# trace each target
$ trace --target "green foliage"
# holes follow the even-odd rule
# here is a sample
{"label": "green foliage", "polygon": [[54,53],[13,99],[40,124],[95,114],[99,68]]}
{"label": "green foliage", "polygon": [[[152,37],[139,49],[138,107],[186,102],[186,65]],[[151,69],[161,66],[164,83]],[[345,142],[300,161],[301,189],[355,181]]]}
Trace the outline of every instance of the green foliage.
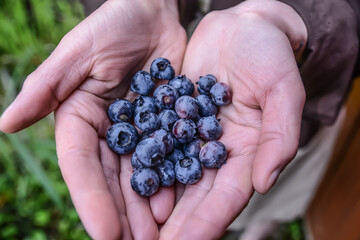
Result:
{"label": "green foliage", "polygon": [[[50,115],[35,125],[16,134],[0,134],[0,239],[89,239],[71,202],[69,194],[58,167],[54,137],[54,124],[53,115]],[[35,70],[38,65],[47,58],[64,35],[84,18],[81,4],[74,0],[0,0],[0,108],[2,112],[9,105],[21,88],[22,83],[28,74]]]}

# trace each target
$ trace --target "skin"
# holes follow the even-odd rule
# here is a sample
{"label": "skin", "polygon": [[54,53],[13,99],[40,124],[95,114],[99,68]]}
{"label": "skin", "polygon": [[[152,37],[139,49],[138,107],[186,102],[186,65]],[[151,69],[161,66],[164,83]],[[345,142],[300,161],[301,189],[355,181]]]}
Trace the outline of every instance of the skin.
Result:
{"label": "skin", "polygon": [[[306,28],[299,15],[287,5],[271,0],[249,0],[233,8],[208,14],[196,29],[186,49],[185,58],[186,35],[179,23],[175,0],[154,0],[144,1],[108,0],[105,4],[65,36],[56,49],[44,63],[26,79],[22,90],[0,119],[0,130],[9,133],[16,132],[31,125],[51,112],[55,110],[57,151],[59,159],[59,165],[75,206],[84,225],[90,236],[95,239],[198,239],[210,239],[219,238],[227,227],[246,205],[254,191],[265,193],[273,185],[281,171],[296,154],[299,136],[302,109],[305,99],[305,93],[295,59],[294,51],[300,53],[307,40]],[[106,132],[111,123],[106,114],[107,108],[115,98],[134,99],[135,95],[128,92],[131,78],[137,70],[148,70],[153,59],[163,56],[171,61],[177,75],[180,71],[194,80],[209,73],[213,74],[222,82],[228,83],[233,91],[232,104],[221,108],[218,115],[223,126],[223,135],[219,140],[225,144],[229,152],[227,163],[219,169],[205,169],[202,178],[198,183],[184,187],[179,183],[176,188],[163,188],[149,199],[139,197],[131,188],[129,181],[132,171],[129,156],[117,156],[108,149],[104,140]],[[177,204],[174,209],[175,196]]]}
{"label": "skin", "polygon": [[[220,107],[217,117],[221,119],[223,134],[219,141],[224,143],[229,152],[227,162],[219,169],[204,169],[204,175],[198,183],[186,186],[183,191],[177,190],[177,204],[172,214],[161,230],[161,239],[218,239],[230,224],[248,203],[254,191],[265,193],[273,185],[281,171],[296,154],[300,129],[301,115],[305,98],[304,89],[295,59],[294,50],[298,48],[300,41],[306,41],[306,29],[298,15],[286,6],[270,1],[249,1],[234,8],[208,14],[201,22],[195,31],[187,47],[182,70],[192,80],[209,73],[216,75],[220,82],[228,83],[233,91],[232,105]],[[275,16],[257,9],[267,9],[273,14],[293,20],[298,25],[295,31]],[[279,6],[286,14],[280,14]]]}
{"label": "skin", "polygon": [[0,119],[0,130],[7,133],[16,132],[31,125],[54,110],[57,151],[61,172],[70,192],[73,203],[89,235],[94,239],[132,239],[155,239],[159,237],[158,225],[166,220],[174,205],[174,188],[169,188],[160,191],[150,199],[140,197],[131,189],[130,182],[132,171],[129,155],[118,156],[110,151],[105,142],[105,134],[111,123],[106,114],[108,106],[117,98],[135,99],[135,94],[128,94],[131,78],[139,69],[149,71],[151,62],[157,57],[166,56],[172,63],[175,70],[179,73],[186,44],[186,34],[178,20],[176,1],[109,0],[65,36],[51,55],[38,69],[28,76],[20,93]]}

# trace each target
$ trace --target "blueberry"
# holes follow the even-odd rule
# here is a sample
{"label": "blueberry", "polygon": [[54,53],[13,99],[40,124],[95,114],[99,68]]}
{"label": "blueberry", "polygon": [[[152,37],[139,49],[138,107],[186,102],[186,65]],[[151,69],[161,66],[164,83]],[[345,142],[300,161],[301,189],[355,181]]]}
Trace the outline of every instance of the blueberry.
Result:
{"label": "blueberry", "polygon": [[169,60],[165,58],[156,58],[151,64],[150,68],[150,72],[151,76],[158,79],[169,80],[173,78],[174,78],[175,73],[173,68]]}
{"label": "blueberry", "polygon": [[138,96],[132,103],[132,104],[134,107],[134,114],[132,115],[136,116],[139,112],[146,111],[157,113],[157,108],[155,104],[155,100],[153,97],[147,96]]}
{"label": "blueberry", "polygon": [[178,142],[180,141],[173,135],[174,137],[174,142],[173,140],[174,144],[174,148],[180,149],[184,149],[183,148],[185,144],[185,143]]}
{"label": "blueberry", "polygon": [[198,86],[197,88],[199,93],[201,94],[208,95],[210,94],[210,90],[213,85],[217,82],[217,80],[215,76],[211,74],[207,74],[206,76],[200,76],[198,83],[197,81]]}
{"label": "blueberry", "polygon": [[176,89],[169,85],[161,85],[154,90],[153,96],[155,100],[155,105],[160,109],[173,109],[175,105],[175,103],[178,98],[178,93]]}
{"label": "blueberry", "polygon": [[148,197],[156,193],[159,188],[160,184],[160,180],[158,175],[155,170],[153,170],[149,168],[143,168],[136,170],[131,177],[130,181],[132,189],[138,194],[141,196]]}
{"label": "blueberry", "polygon": [[169,160],[174,164],[176,164],[176,162],[184,158],[185,158],[184,152],[179,149],[175,148],[174,148],[172,152],[170,154],[166,155],[166,157],[165,158]]}
{"label": "blueberry", "polygon": [[218,112],[218,107],[214,103],[209,96],[205,95],[200,95],[196,97],[197,102],[198,100],[199,112],[200,116],[204,117],[207,116],[216,115]]}
{"label": "blueberry", "polygon": [[174,138],[172,134],[163,129],[159,129],[150,134],[150,137],[156,138],[160,141],[164,143],[166,150],[166,154],[170,153],[173,149],[174,147],[173,140]]}
{"label": "blueberry", "polygon": [[128,122],[131,118],[133,114],[133,106],[128,100],[124,99],[118,100],[120,99],[116,99],[109,107],[108,111],[108,115],[111,121],[115,123],[124,122]]}
{"label": "blueberry", "polygon": [[217,83],[211,88],[210,93],[212,100],[216,105],[221,106],[227,105],[231,102],[232,98],[232,92],[229,85],[228,85],[224,83]]}
{"label": "blueberry", "polygon": [[138,158],[138,156],[136,152],[135,151],[132,155],[131,160],[131,165],[133,169],[133,170],[137,170],[144,167],[141,163]]}
{"label": "blueberry", "polygon": [[136,147],[135,153],[137,154],[137,157],[141,164],[147,167],[152,167],[157,165],[163,162],[165,155],[166,151],[164,143],[163,143],[157,139],[153,138],[148,138],[139,142],[137,146]]}
{"label": "blueberry", "polygon": [[197,125],[198,135],[202,138],[206,140],[212,140],[219,139],[221,136],[223,131],[222,127],[220,123],[215,117],[214,115],[212,116],[204,117],[200,119],[197,123]]}
{"label": "blueberry", "polygon": [[219,168],[225,163],[227,156],[227,150],[224,144],[216,140],[213,140],[204,145],[200,151],[199,155],[199,159],[204,166],[208,168]]}
{"label": "blueberry", "polygon": [[196,99],[190,96],[182,96],[176,101],[175,106],[175,110],[177,114],[180,118],[185,118],[189,119],[197,117],[199,109],[199,107]]}
{"label": "blueberry", "polygon": [[191,158],[187,157],[183,159],[178,161],[175,165],[175,173],[176,179],[180,182],[184,184],[193,184],[200,180],[200,179],[202,175],[202,169],[200,161],[196,158]]}
{"label": "blueberry", "polygon": [[134,76],[132,79],[131,83],[130,90],[141,95],[149,95],[155,88],[155,83],[152,78],[150,74],[144,71],[138,71]]}
{"label": "blueberry", "polygon": [[185,156],[190,157],[199,158],[199,153],[201,149],[205,144],[205,143],[202,139],[198,138],[197,138],[192,141],[184,146],[183,151]]}
{"label": "blueberry", "polygon": [[193,94],[194,90],[194,85],[189,78],[188,78],[184,75],[179,75],[169,81],[168,84],[178,90],[179,96],[189,95],[190,96]]}
{"label": "blueberry", "polygon": [[111,150],[119,154],[125,154],[129,153],[135,148],[139,138],[138,133],[134,126],[126,122],[122,122],[112,125],[108,130],[106,136],[106,140],[108,145]]}
{"label": "blueberry", "polygon": [[167,131],[171,131],[172,129],[173,124],[179,119],[179,117],[175,111],[166,109],[167,110],[163,110],[159,115],[160,127],[166,130]]}
{"label": "blueberry", "polygon": [[158,118],[158,115],[154,113],[146,111],[142,111],[144,112],[139,112],[135,117],[134,122],[136,126],[140,129],[144,131],[152,131],[157,130],[160,126],[160,122]]}
{"label": "blueberry", "polygon": [[194,122],[192,120],[188,119],[180,119],[176,121],[173,127],[172,132],[175,138],[181,143],[186,143],[192,141],[196,136],[196,126]]}
{"label": "blueberry", "polygon": [[172,185],[175,181],[175,176],[174,165],[171,161],[167,160],[164,160],[161,164],[155,167],[155,169],[160,179],[160,185],[164,187],[168,187]]}

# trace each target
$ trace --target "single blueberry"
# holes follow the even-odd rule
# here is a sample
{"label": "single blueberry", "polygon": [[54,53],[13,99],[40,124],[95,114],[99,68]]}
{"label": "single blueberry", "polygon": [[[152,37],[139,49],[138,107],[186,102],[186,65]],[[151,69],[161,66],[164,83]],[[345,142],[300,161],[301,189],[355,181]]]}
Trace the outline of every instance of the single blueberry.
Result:
{"label": "single blueberry", "polygon": [[227,156],[227,150],[224,144],[216,140],[212,140],[214,141],[210,141],[204,145],[200,151],[199,155],[199,159],[204,166],[208,168],[219,168],[225,163]]}
{"label": "single blueberry", "polygon": [[155,169],[160,179],[160,182],[161,186],[166,187],[168,187],[174,184],[176,178],[175,177],[174,165],[171,161],[167,160],[164,160],[161,164],[155,167]]}
{"label": "single blueberry", "polygon": [[189,95],[190,96],[193,94],[194,90],[194,85],[191,80],[184,75],[179,75],[170,80],[168,83],[170,85],[176,89],[178,90],[179,96]]}
{"label": "single blueberry", "polygon": [[213,116],[209,116],[201,118],[197,123],[197,127],[198,135],[202,138],[206,140],[215,140],[220,138],[222,134],[223,130],[223,129],[220,123],[215,117],[214,114]]}
{"label": "single blueberry", "polygon": [[159,115],[160,127],[170,132],[172,129],[173,125],[179,118],[179,117],[175,111],[167,109],[164,109]]}
{"label": "single blueberry", "polygon": [[136,116],[139,112],[147,111],[150,112],[157,113],[157,108],[155,104],[155,100],[153,97],[147,96],[138,96],[132,103],[132,104],[134,107],[134,114],[132,115]]}
{"label": "single blueberry", "polygon": [[151,64],[150,68],[150,72],[151,76],[158,79],[169,80],[175,77],[175,72],[169,60],[165,58],[156,58]]}
{"label": "single blueberry", "polygon": [[178,98],[175,104],[175,110],[178,116],[181,118],[191,119],[197,117],[198,115],[199,107],[198,103],[196,99],[190,96],[186,96],[186,95],[179,98]]}
{"label": "single blueberry", "polygon": [[229,85],[228,85],[224,83],[217,83],[211,88],[210,92],[211,98],[214,103],[219,106],[222,106],[230,104],[232,100],[232,92]]}
{"label": "single blueberry", "polygon": [[174,147],[173,140],[174,138],[172,134],[163,129],[158,129],[149,135],[149,136],[157,139],[165,144],[166,152],[166,154],[170,153],[173,149]]}
{"label": "single blueberry", "polygon": [[175,173],[176,179],[180,182],[184,184],[193,184],[199,181],[202,175],[202,169],[200,161],[196,158],[192,158],[186,157],[183,159],[178,161],[175,165]]}
{"label": "single blueberry", "polygon": [[156,88],[153,94],[153,96],[155,100],[155,105],[156,105],[158,109],[174,109],[175,103],[178,98],[178,93],[176,89],[169,85],[160,85],[160,86]]}
{"label": "single blueberry", "polygon": [[176,162],[184,158],[185,158],[184,152],[179,149],[175,148],[174,148],[172,152],[170,154],[166,155],[166,157],[165,158],[169,160],[174,164],[176,164]]}
{"label": "single blueberry", "polygon": [[183,151],[185,156],[190,157],[199,158],[199,153],[201,149],[205,144],[205,143],[202,139],[198,138],[195,139],[189,143],[187,143],[184,147]]}
{"label": "single blueberry", "polygon": [[208,95],[210,94],[210,90],[213,85],[217,82],[217,80],[215,76],[211,74],[207,74],[206,76],[200,76],[199,81],[195,83],[199,85],[198,86],[197,88],[199,93],[201,94]]}
{"label": "single blueberry", "polygon": [[144,71],[138,71],[134,76],[132,79],[131,83],[130,90],[141,95],[149,95],[155,88],[155,83],[149,73]]}
{"label": "single blueberry", "polygon": [[157,130],[160,126],[160,122],[156,113],[149,112],[147,111],[142,111],[144,112],[139,112],[135,117],[134,122],[137,127],[143,131],[145,131],[149,132]]}
{"label": "single blueberry", "polygon": [[111,150],[119,154],[125,154],[129,153],[135,148],[139,138],[138,133],[134,126],[126,122],[122,122],[112,125],[108,130],[106,136],[106,140],[108,145]]}
{"label": "single blueberry", "polygon": [[180,119],[176,121],[173,127],[172,132],[175,138],[181,143],[186,143],[192,141],[196,136],[196,126],[194,122],[190,119]]}
{"label": "single blueberry", "polygon": [[157,165],[163,162],[166,153],[166,149],[164,143],[155,138],[148,138],[141,141],[140,141],[136,147],[135,152],[137,155],[137,157],[141,164],[147,167],[152,167]]}
{"label": "single blueberry", "polygon": [[214,103],[209,96],[205,95],[200,95],[196,97],[196,99],[198,102],[199,108],[199,112],[200,116],[204,117],[206,116],[217,115],[218,111],[218,107]]}
{"label": "single blueberry", "polygon": [[132,189],[138,194],[141,196],[148,197],[156,193],[160,186],[160,180],[158,175],[155,170],[153,170],[149,168],[141,168],[137,170],[136,170],[131,177],[130,181]]}
{"label": "single blueberry", "polygon": [[133,169],[133,170],[137,170],[144,167],[141,163],[138,158],[138,156],[135,151],[132,155],[131,160],[131,165]]}
{"label": "single blueberry", "polygon": [[128,122],[131,118],[133,114],[133,110],[134,110],[133,106],[128,100],[124,99],[116,99],[109,107],[108,111],[108,115],[111,121],[115,123],[124,122]]}

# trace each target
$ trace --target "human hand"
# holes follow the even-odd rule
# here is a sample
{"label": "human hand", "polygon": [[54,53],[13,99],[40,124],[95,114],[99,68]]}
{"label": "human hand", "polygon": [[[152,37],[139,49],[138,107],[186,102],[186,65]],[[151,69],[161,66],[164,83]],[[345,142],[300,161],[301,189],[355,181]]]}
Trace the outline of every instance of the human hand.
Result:
{"label": "human hand", "polygon": [[186,186],[172,214],[161,230],[161,239],[215,239],[219,237],[247,204],[255,190],[264,194],[273,185],[281,171],[296,154],[298,144],[302,111],[305,98],[305,93],[294,55],[294,50],[301,49],[305,44],[307,38],[306,27],[295,11],[285,4],[275,1],[254,0],[245,2],[231,9],[211,13],[202,20],[193,35],[186,50],[182,71],[194,80],[208,73],[215,75],[219,81],[229,84],[233,92],[232,104],[220,108],[217,118],[221,119],[223,134],[220,139],[226,146],[229,152],[227,163],[219,169],[204,169],[203,177],[198,183]]}
{"label": "human hand", "polygon": [[18,131],[29,126],[51,112],[55,110],[55,126],[57,149],[60,168],[71,195],[73,202],[86,229],[93,239],[113,239],[121,237],[128,239],[132,237],[149,239],[158,238],[158,223],[164,222],[173,208],[174,194],[172,189],[163,190],[149,200],[138,196],[130,187],[130,176],[132,172],[129,156],[118,156],[107,148],[105,138],[106,132],[111,124],[106,114],[107,108],[115,98],[124,98],[128,92],[131,78],[136,71],[142,69],[148,70],[152,60],[161,56],[169,58],[176,72],[179,72],[186,44],[186,35],[178,20],[176,1],[159,0],[143,1],[109,0],[96,11],[65,36],[49,58],[27,78],[21,92],[0,119],[0,130],[10,133]]}

